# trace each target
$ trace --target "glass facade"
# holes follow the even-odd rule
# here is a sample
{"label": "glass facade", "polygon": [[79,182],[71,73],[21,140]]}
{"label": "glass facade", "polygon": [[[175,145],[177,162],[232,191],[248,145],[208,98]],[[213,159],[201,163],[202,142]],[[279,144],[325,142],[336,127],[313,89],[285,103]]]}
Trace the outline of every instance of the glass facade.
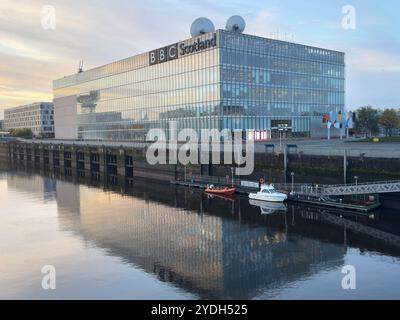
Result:
{"label": "glass facade", "polygon": [[[197,130],[210,128],[249,131],[265,131],[270,138],[275,127],[274,123],[282,121],[290,124],[293,135],[309,136],[311,132],[311,117],[322,118],[323,114],[330,111],[344,111],[345,79],[344,53],[220,30],[216,30],[215,34],[206,34],[194,39],[189,39],[176,44],[177,55],[173,59],[151,64],[149,58],[150,53],[146,53],[73,75],[54,81],[55,109],[59,98],[75,96],[76,103],[70,106],[76,113],[76,137],[86,139],[129,140],[144,140],[146,132],[152,128],[168,128],[168,121],[177,121],[178,130],[189,128]],[[217,40],[214,46],[210,46],[197,50],[189,45],[214,36]],[[179,50],[186,45],[185,52]]]}
{"label": "glass facade", "polygon": [[221,103],[223,110],[224,128],[261,131],[266,129],[269,133],[275,129],[274,121],[288,124],[294,135],[310,135],[311,130],[310,126],[312,117],[322,118],[323,114],[332,111],[344,111],[345,99],[345,76],[344,57],[343,53],[264,38],[220,31],[221,77]]}

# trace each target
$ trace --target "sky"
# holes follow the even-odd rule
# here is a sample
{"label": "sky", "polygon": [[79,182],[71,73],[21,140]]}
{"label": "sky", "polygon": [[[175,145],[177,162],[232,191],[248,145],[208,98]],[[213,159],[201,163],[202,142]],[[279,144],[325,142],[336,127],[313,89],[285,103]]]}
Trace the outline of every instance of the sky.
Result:
{"label": "sky", "polygon": [[[0,0],[0,120],[5,108],[38,101],[52,101],[52,80],[77,72],[79,60],[84,60],[84,70],[158,48],[190,37],[190,25],[195,18],[203,16],[211,19],[217,29],[224,28],[226,21],[231,15],[238,14],[246,19],[245,33],[284,40],[346,52],[346,106],[348,110],[367,105],[383,108],[400,106],[400,2],[396,0],[265,0],[146,0],[68,0]],[[348,16],[348,11],[342,12],[345,5],[351,5],[355,10],[355,19],[349,20],[354,28],[343,28],[343,19]]]}

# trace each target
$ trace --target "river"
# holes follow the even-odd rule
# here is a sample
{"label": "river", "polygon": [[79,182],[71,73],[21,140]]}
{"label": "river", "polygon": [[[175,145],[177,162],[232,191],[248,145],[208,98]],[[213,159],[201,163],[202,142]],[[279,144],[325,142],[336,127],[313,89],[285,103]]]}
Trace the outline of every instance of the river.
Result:
{"label": "river", "polygon": [[[140,181],[125,186],[89,181],[19,169],[1,169],[0,174],[0,299],[400,299],[400,209],[381,210],[370,216],[288,203],[279,208],[260,203],[251,203],[244,196],[231,200],[208,196],[198,190]],[[342,287],[343,266],[354,266],[353,282],[357,289],[347,290]],[[46,272],[42,273],[43,266],[52,266],[55,272],[55,289],[45,290],[42,285]]]}

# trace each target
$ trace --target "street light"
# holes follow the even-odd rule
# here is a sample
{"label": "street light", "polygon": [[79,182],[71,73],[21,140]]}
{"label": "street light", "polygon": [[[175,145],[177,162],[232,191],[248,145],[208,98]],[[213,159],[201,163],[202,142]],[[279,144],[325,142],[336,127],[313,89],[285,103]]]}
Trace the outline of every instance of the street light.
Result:
{"label": "street light", "polygon": [[354,176],[355,182],[356,187],[358,184],[358,176]]}
{"label": "street light", "polygon": [[276,127],[273,127],[270,129],[279,131],[279,138],[280,150],[282,150],[282,147],[283,133],[293,129],[292,127],[289,127],[287,123],[278,123]]}
{"label": "street light", "polygon": [[278,124],[278,128],[280,140],[280,150],[282,150],[282,144],[283,132],[288,130],[287,125],[288,124]]}
{"label": "street light", "polygon": [[232,189],[234,186],[234,167],[231,167],[231,171],[232,183]]}

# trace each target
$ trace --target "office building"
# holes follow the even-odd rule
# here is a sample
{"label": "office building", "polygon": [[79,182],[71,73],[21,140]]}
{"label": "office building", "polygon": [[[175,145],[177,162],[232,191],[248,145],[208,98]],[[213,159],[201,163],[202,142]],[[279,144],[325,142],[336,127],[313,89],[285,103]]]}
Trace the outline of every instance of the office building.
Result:
{"label": "office building", "polygon": [[[321,124],[323,115],[331,111],[345,111],[345,53],[251,35],[228,30],[212,31],[148,52],[59,79],[53,82],[56,126],[55,131],[56,138],[120,140],[144,140],[149,128],[168,128],[169,121],[176,121],[178,130],[189,128],[197,130],[214,128],[220,130],[241,131],[245,137],[257,140],[266,140],[279,136],[280,129],[284,127],[285,135],[293,137],[313,137],[327,135]],[[88,117],[88,113],[110,114],[110,116]]]}
{"label": "office building", "polygon": [[20,106],[13,108],[6,109],[4,113],[5,130],[27,128],[31,129],[34,136],[41,137],[54,137],[54,107],[53,103],[49,102],[36,102],[34,103]]}

